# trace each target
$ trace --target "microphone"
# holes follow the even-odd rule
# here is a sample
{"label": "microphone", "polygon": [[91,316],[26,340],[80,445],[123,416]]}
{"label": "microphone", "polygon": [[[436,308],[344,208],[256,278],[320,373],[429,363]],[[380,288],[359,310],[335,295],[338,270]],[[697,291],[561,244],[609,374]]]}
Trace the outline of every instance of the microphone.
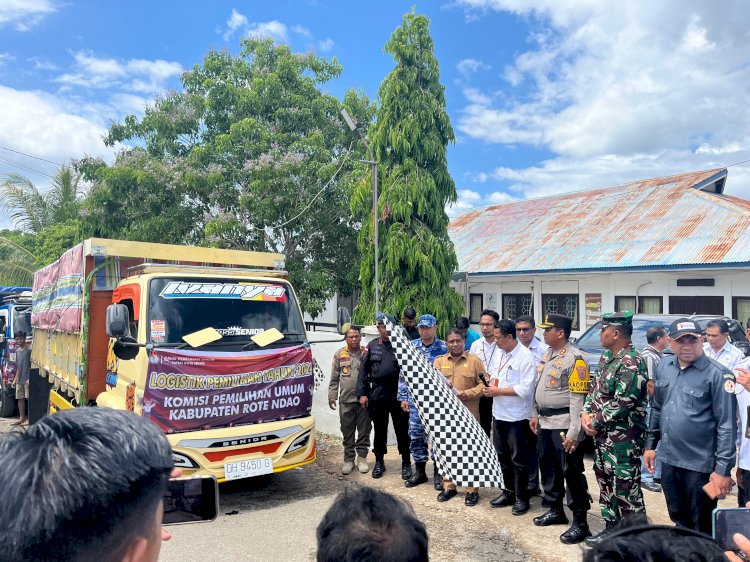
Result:
{"label": "microphone", "polygon": [[489,385],[485,377],[484,373],[479,373],[479,377],[484,385],[485,387],[489,387]]}

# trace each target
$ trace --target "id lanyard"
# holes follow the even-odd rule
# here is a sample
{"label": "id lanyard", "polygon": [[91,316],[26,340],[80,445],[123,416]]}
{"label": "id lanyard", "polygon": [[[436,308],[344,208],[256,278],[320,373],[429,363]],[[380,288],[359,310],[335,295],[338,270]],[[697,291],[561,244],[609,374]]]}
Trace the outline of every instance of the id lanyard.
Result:
{"label": "id lanyard", "polygon": [[499,387],[500,380],[503,369],[509,363],[512,358],[512,354],[508,352],[508,356],[506,360],[500,364],[500,365],[497,372],[497,377],[492,379],[495,382],[494,386]]}

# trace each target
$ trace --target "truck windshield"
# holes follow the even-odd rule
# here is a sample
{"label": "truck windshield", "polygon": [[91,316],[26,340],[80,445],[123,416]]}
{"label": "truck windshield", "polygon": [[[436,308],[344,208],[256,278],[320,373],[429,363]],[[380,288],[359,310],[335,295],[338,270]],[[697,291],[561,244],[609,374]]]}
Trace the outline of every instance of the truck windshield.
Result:
{"label": "truck windshield", "polygon": [[211,327],[223,335],[222,341],[248,342],[251,336],[274,327],[292,339],[305,340],[304,325],[292,291],[287,284],[279,282],[241,282],[236,279],[218,278],[201,279],[157,278],[150,281],[150,289],[147,338],[154,343],[182,343],[183,336]]}
{"label": "truck windshield", "polygon": [[11,325],[12,331],[11,338],[17,332],[22,331],[26,334],[27,339],[31,339],[32,335],[31,318],[31,306],[25,305],[27,306],[14,306],[12,310],[12,321]]}

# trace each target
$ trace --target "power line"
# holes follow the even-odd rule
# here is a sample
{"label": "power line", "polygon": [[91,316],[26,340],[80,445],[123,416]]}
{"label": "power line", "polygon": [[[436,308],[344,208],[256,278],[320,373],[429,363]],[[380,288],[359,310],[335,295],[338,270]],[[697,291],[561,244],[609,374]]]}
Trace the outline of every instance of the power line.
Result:
{"label": "power line", "polygon": [[28,157],[45,162],[61,167],[70,167],[69,165],[63,164],[49,160],[36,156],[23,152],[6,147],[0,145],[0,149],[4,150]]}
{"label": "power line", "polygon": [[6,158],[0,155],[0,162],[16,167],[30,173],[47,177],[47,178],[54,179],[54,176],[33,168],[17,163]]}

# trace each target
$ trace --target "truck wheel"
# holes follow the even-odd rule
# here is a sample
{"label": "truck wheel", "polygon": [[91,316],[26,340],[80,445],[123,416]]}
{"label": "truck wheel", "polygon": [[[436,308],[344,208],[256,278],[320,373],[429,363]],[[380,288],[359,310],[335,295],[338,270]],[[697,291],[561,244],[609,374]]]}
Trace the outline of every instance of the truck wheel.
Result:
{"label": "truck wheel", "polygon": [[0,416],[5,417],[10,417],[14,415],[17,405],[14,389],[11,385],[2,385],[2,389],[0,391]]}

